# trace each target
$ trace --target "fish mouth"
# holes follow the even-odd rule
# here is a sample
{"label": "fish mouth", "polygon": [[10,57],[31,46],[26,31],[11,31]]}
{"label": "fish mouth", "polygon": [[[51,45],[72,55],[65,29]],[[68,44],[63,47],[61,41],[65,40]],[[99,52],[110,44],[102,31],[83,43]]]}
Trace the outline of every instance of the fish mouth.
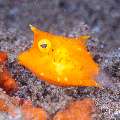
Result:
{"label": "fish mouth", "polygon": [[36,57],[37,57],[35,53],[37,53],[33,51],[35,50],[29,49],[27,51],[20,53],[17,57],[17,62],[22,65],[29,69],[30,68],[34,66],[33,62],[34,64],[36,61]]}
{"label": "fish mouth", "polygon": [[21,53],[17,56],[17,60],[19,64],[25,65],[27,63],[29,56],[28,57],[28,52],[24,52],[22,53]]}

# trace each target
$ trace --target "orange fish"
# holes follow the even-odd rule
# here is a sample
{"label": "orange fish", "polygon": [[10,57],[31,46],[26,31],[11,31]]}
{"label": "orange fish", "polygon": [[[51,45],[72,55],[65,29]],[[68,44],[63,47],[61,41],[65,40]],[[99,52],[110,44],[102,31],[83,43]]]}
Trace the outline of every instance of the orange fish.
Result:
{"label": "orange fish", "polygon": [[90,36],[81,36],[77,38],[73,38],[56,35],[54,35],[50,33],[42,31],[31,25],[30,26],[30,27],[34,34],[34,41],[32,47],[28,50],[19,55],[18,58],[19,63],[23,65],[34,73],[42,80],[44,80],[52,84],[63,86],[94,86],[98,87],[99,85],[95,80],[98,75],[99,71],[98,63],[97,65],[92,58],[91,54],[87,51],[85,44],[87,40]]}

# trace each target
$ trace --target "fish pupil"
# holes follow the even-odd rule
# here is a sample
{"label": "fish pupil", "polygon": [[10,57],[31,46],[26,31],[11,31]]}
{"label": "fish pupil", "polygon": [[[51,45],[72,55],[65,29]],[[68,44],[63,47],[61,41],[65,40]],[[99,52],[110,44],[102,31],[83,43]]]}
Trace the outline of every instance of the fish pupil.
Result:
{"label": "fish pupil", "polygon": [[47,48],[47,44],[43,43],[45,44],[39,45],[43,48]]}

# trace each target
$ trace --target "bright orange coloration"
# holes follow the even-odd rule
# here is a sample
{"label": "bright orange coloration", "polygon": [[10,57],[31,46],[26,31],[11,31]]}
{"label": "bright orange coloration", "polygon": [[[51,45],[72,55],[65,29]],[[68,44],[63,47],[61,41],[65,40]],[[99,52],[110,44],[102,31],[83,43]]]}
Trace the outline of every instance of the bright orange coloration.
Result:
{"label": "bright orange coloration", "polygon": [[93,119],[92,115],[94,114],[96,110],[95,109],[95,105],[93,100],[89,98],[86,98],[82,100],[75,101],[69,104],[65,110],[61,110],[57,112],[58,113],[54,116],[53,120],[93,120]]}
{"label": "bright orange coloration", "polygon": [[5,66],[5,62],[8,58],[6,53],[1,51],[0,52],[0,87],[2,87],[5,91],[10,92],[17,89],[17,85],[14,79],[13,80],[9,72]]}
{"label": "bright orange coloration", "polygon": [[[2,88],[7,92],[9,92],[17,90],[17,85],[14,79],[13,80],[10,74],[5,67],[4,65],[1,72],[0,70],[0,87]],[[1,69],[1,68],[0,67],[0,69]]]}
{"label": "bright orange coloration", "polygon": [[33,107],[32,104],[23,104],[21,108],[21,110],[23,114],[24,120],[47,120],[47,115],[45,111],[41,108]]}
{"label": "bright orange coloration", "polygon": [[9,117],[13,117],[10,119],[14,118],[12,119],[16,119],[21,116],[21,119],[24,120],[47,120],[47,115],[45,111],[41,108],[35,107],[33,106],[31,101],[24,100],[19,98],[11,97],[1,91],[0,92],[0,112],[7,113],[8,113]]}
{"label": "bright orange coloration", "polygon": [[5,52],[0,51],[0,63],[2,63],[7,60],[8,56],[7,58],[7,53]]}
{"label": "bright orange coloration", "polygon": [[30,25],[31,29],[34,33],[34,41],[33,45],[28,51],[24,52],[18,56],[19,63],[25,66],[38,76],[39,78],[48,82],[56,85],[67,86],[99,86],[96,82],[95,80],[97,75],[98,75],[99,69],[98,65],[95,63],[90,54],[87,50],[85,45],[86,41],[89,37],[90,36],[81,36],[77,38],[70,38],[62,36],[55,35],[45,32],[42,31]]}

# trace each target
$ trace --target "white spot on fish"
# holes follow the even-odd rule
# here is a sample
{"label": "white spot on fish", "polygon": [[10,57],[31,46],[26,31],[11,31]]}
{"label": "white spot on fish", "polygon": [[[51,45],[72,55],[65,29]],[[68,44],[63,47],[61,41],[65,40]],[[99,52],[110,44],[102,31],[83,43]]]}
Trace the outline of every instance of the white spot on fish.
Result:
{"label": "white spot on fish", "polygon": [[68,81],[68,77],[66,77],[63,79],[67,82]]}
{"label": "white spot on fish", "polygon": [[44,75],[43,71],[42,73],[40,73],[41,76],[45,76]]}
{"label": "white spot on fish", "polygon": [[60,77],[57,77],[57,81],[60,82]]}

